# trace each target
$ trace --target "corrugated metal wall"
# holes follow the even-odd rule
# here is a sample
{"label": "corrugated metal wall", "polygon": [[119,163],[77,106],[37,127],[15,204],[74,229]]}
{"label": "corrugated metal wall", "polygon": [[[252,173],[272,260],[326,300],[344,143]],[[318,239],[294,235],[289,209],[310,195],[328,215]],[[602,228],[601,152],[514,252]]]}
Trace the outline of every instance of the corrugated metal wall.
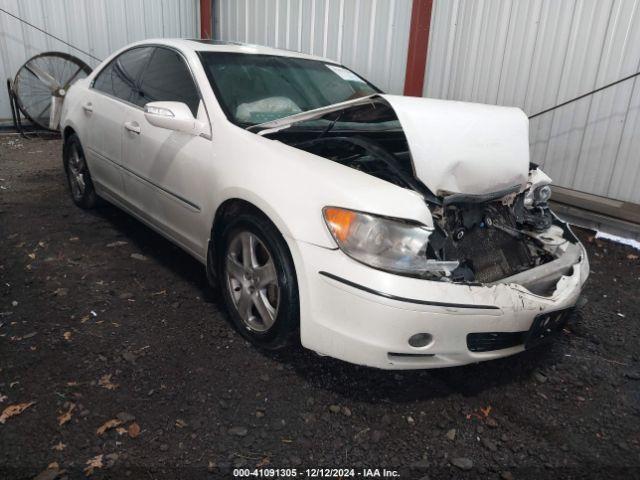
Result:
{"label": "corrugated metal wall", "polygon": [[342,63],[362,75],[383,90],[392,93],[402,93],[404,84],[412,0],[216,0],[214,15],[216,26],[214,33],[216,39],[236,41],[293,50],[329,58]]}
{"label": "corrugated metal wall", "polygon": [[[518,106],[530,115],[563,102],[640,70],[640,0],[435,0],[431,26],[424,96]],[[533,161],[542,165],[558,185],[616,199],[640,203],[640,77],[616,86],[532,120],[530,134]]]}
{"label": "corrugated metal wall", "polygon": [[[199,38],[199,0],[0,0],[0,7],[56,36],[101,59],[117,49],[131,42],[147,38],[170,37]],[[94,68],[98,62],[83,54],[1,12],[0,13],[0,78],[2,82],[0,97],[0,122],[11,117],[9,102],[4,83],[6,78],[13,78],[21,65],[29,58],[38,53],[51,50],[67,52],[77,56]]]}

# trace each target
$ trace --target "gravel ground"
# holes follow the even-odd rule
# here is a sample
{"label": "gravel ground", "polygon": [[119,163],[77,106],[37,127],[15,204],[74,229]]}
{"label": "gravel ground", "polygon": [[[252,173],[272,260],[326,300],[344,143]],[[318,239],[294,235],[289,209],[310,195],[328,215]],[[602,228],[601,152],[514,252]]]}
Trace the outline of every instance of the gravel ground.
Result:
{"label": "gravel ground", "polygon": [[438,371],[388,372],[353,366],[298,348],[276,355],[262,353],[242,340],[232,329],[198,263],[140,223],[111,206],[89,213],[74,207],[67,192],[61,166],[61,143],[57,140],[23,140],[7,135],[0,140],[0,411],[17,404],[30,405],[19,414],[0,420],[0,478],[84,478],[85,473],[94,478],[232,478],[233,467],[346,467],[398,469],[403,478],[638,478],[640,474],[640,368],[638,287],[640,283],[639,251],[593,238],[592,232],[578,231],[590,253],[592,273],[585,292],[588,300],[556,343],[500,361]]}

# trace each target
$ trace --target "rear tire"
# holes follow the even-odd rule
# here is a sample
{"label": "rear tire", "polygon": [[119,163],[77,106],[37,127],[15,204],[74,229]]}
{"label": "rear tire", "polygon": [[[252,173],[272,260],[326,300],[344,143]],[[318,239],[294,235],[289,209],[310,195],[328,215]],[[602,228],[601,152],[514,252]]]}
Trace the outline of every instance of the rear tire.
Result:
{"label": "rear tire", "polygon": [[266,217],[251,213],[241,213],[224,226],[219,243],[218,279],[225,305],[235,327],[242,336],[257,346],[271,350],[279,349],[289,344],[299,327],[299,298],[295,269],[287,244],[278,230]]}
{"label": "rear tire", "polygon": [[97,206],[99,199],[95,191],[91,176],[86,161],[82,147],[78,136],[74,133],[69,136],[65,141],[63,149],[63,160],[64,168],[71,196],[75,204],[84,209],[91,209]]}

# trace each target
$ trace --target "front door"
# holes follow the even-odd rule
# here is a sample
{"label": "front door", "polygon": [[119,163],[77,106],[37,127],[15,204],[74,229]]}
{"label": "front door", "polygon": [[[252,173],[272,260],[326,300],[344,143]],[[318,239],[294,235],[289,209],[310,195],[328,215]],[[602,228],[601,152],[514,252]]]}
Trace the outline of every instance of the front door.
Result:
{"label": "front door", "polygon": [[[125,130],[123,148],[123,167],[126,196],[142,216],[156,224],[161,225],[166,234],[194,253],[201,254],[207,246],[201,243],[204,237],[198,228],[202,221],[201,214],[208,191],[203,172],[203,163],[210,160],[203,152],[210,151],[211,143],[208,139],[157,127],[148,123],[142,110],[128,109],[125,121]],[[155,101],[178,101],[187,104],[195,116],[206,120],[206,113],[194,81],[183,57],[177,51],[163,47],[156,47],[140,81],[140,104]]]}

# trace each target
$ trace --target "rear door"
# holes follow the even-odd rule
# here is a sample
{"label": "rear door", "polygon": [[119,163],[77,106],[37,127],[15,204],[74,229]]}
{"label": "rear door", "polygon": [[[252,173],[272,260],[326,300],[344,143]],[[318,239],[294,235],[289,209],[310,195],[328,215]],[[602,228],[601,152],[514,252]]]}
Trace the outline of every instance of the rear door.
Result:
{"label": "rear door", "polygon": [[[165,233],[191,251],[201,252],[203,248],[201,234],[198,229],[202,209],[208,189],[203,174],[203,162],[210,161],[210,157],[202,153],[211,150],[211,143],[208,139],[153,126],[146,121],[143,110],[129,110],[124,124],[140,130],[139,134],[125,131],[123,149],[126,195],[142,216],[161,226]],[[191,110],[194,116],[208,122],[198,89],[186,61],[179,52],[171,48],[157,46],[140,80],[140,96],[135,101],[140,105],[155,101],[176,101],[185,103]]]}
{"label": "rear door", "polygon": [[98,74],[93,83],[83,107],[87,125],[87,138],[83,145],[89,160],[89,165],[93,178],[99,183],[98,187],[115,197],[122,198],[124,194],[124,187],[122,171],[122,144],[125,118],[129,109],[139,107],[131,102],[138,89],[137,84],[141,73],[149,59],[152,47],[139,47],[125,51],[113,60]]}

